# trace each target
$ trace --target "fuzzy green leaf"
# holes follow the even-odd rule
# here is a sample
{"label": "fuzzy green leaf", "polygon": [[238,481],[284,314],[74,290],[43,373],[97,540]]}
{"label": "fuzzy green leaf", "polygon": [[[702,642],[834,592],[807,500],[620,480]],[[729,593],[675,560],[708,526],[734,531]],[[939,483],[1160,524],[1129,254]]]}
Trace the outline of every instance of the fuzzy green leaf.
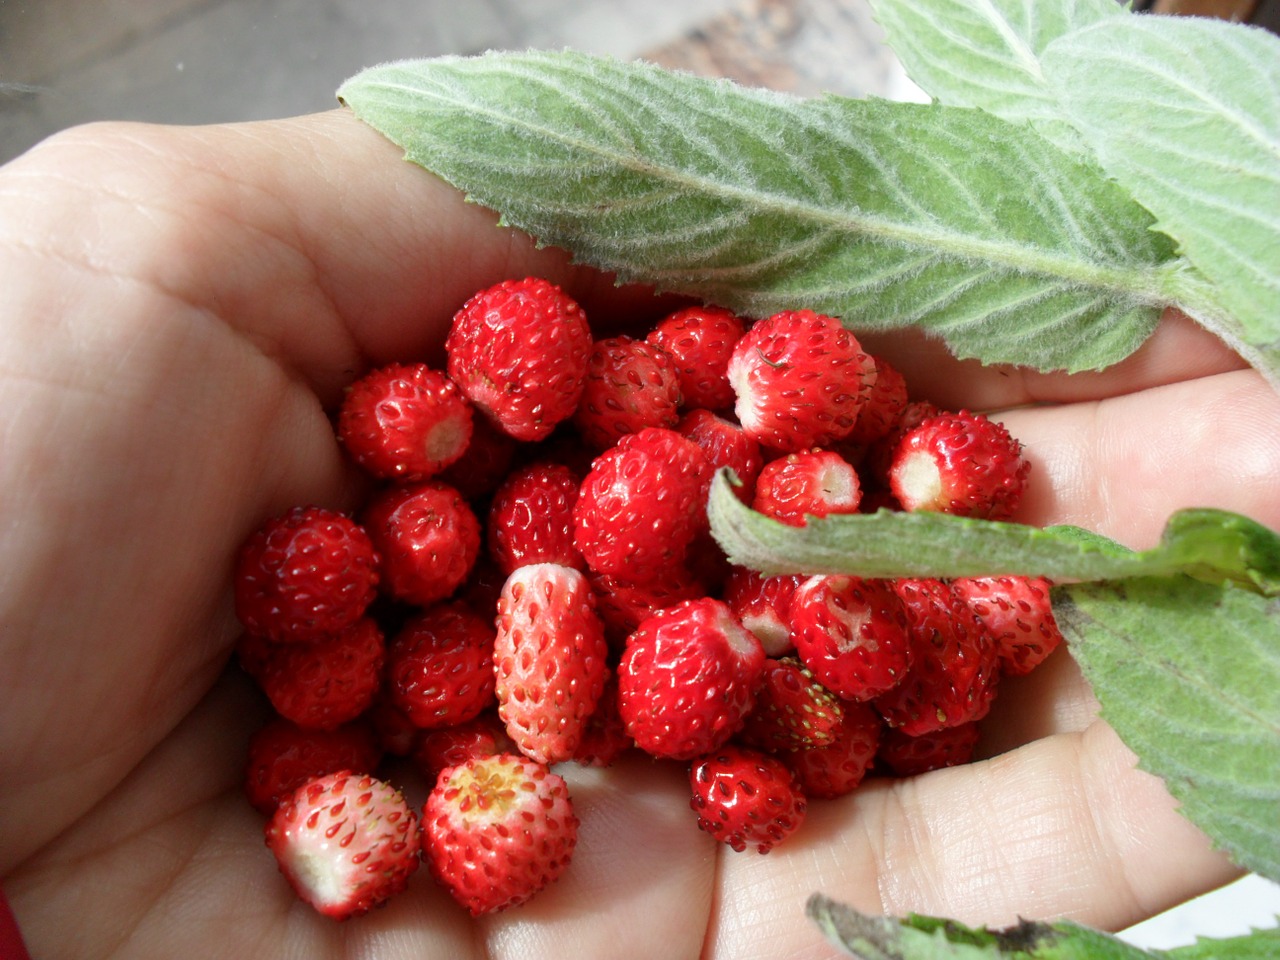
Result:
{"label": "fuzzy green leaf", "polygon": [[1127,16],[1079,29],[1049,44],[1040,60],[1046,79],[1057,92],[1066,116],[1080,132],[1108,172],[1156,217],[1158,229],[1172,237],[1199,274],[1192,273],[1180,298],[1190,313],[1234,347],[1275,382],[1280,384],[1280,39],[1264,29],[1200,18]]}
{"label": "fuzzy green leaf", "polygon": [[544,243],[566,247],[580,260],[668,290],[690,293],[752,316],[805,307],[836,315],[859,331],[917,325],[942,336],[959,356],[1073,370],[1104,367],[1130,353],[1151,332],[1178,267],[1166,238],[1150,229],[1152,219],[1088,159],[1064,152],[1029,129],[972,109],[830,97],[804,100],[636,64],[570,53],[526,52],[398,63],[372,68],[349,80],[338,92],[343,102],[424,166]]}
{"label": "fuzzy green leaf", "polygon": [[1194,946],[1167,951],[1147,951],[1126,943],[1117,937],[1067,921],[1047,923],[1025,921],[1008,929],[973,928],[951,920],[915,915],[900,919],[865,914],[821,895],[812,895],[806,905],[806,912],[831,943],[861,960],[1057,960],[1208,960],[1261,960],[1280,947],[1280,930],[1262,930],[1246,936],[1219,940],[1205,940]]}
{"label": "fuzzy green leaf", "polygon": [[1028,121],[1061,146],[1081,150],[1080,136],[1065,118],[1056,90],[1046,81],[1039,59],[1045,48],[1057,38],[1089,24],[1126,15],[1125,9],[1115,0],[1062,0],[1050,4],[1033,0],[933,0],[871,0],[875,17],[885,29],[887,40],[916,84],[942,103],[980,108],[1012,121]]}
{"label": "fuzzy green leaf", "polygon": [[713,484],[708,508],[713,535],[732,561],[765,572],[846,573],[866,577],[951,577],[1017,573],[1046,576],[1056,581],[1088,581],[1187,573],[1210,581],[1230,579],[1267,594],[1280,594],[1280,535],[1243,516],[1218,510],[1198,509],[1178,512],[1170,518],[1158,547],[1137,552],[1078,527],[1060,526],[1047,528],[963,518],[936,513],[879,512],[868,515],[838,515],[810,519],[805,527],[790,527],[750,509],[739,501],[723,471]]}
{"label": "fuzzy green leaf", "polygon": [[1055,587],[1053,600],[1056,620],[1099,700],[1102,715],[1139,758],[1142,767],[1162,778],[1185,814],[1238,863],[1272,879],[1280,879],[1280,667],[1280,601],[1228,583],[1214,585],[1180,576]]}

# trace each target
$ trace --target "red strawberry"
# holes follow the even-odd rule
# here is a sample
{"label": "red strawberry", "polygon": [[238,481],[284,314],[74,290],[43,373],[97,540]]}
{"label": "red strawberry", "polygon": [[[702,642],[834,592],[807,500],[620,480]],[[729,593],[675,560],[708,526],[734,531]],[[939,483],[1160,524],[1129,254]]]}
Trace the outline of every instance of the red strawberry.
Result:
{"label": "red strawberry", "polygon": [[764,464],[764,460],[759,444],[736,424],[719,416],[707,409],[692,409],[682,417],[676,427],[677,432],[695,442],[703,451],[713,468],[727,467],[733,471],[740,485],[734,488],[742,502],[749,504],[754,494],[756,480]]}
{"label": "red strawberry", "polygon": [[793,650],[790,623],[790,608],[795,591],[806,578],[803,574],[789,574],[766,576],[746,567],[733,567],[724,588],[723,599],[747,629],[756,635],[769,657],[781,656]]}
{"label": "red strawberry", "polygon": [[686,601],[657,613],[645,621],[627,640],[618,671],[619,708],[629,734],[641,748],[655,756],[686,760],[718,748],[739,730],[752,707],[766,658],[758,640],[743,627],[724,603],[711,597]]}
{"label": "red strawberry", "polygon": [[616,676],[611,674],[595,710],[589,719],[573,758],[575,762],[584,766],[609,767],[627,750],[635,745],[628,733],[620,713],[618,699],[618,687]]}
{"label": "red strawberry", "polygon": [[281,803],[265,830],[266,843],[276,857],[280,869],[299,897],[323,914],[339,920],[364,914],[403,890],[419,865],[420,831],[419,820],[396,789],[367,775],[338,772],[307,782]]}
{"label": "red strawberry", "polygon": [[952,586],[995,639],[1003,672],[1012,675],[1026,674],[1045,659],[1063,640],[1053,614],[1049,593],[1051,585],[1049,579],[1014,576],[999,576],[982,578],[961,578],[953,581]]}
{"label": "red strawberry", "polygon": [[870,444],[884,437],[897,426],[903,411],[909,401],[907,386],[903,375],[882,357],[872,356],[876,373],[875,381],[860,412],[853,431],[848,437],[848,442],[863,445]]}
{"label": "red strawberry", "polygon": [[660,349],[644,341],[625,336],[598,340],[593,346],[588,363],[584,389],[573,422],[584,442],[592,448],[602,451],[612,446],[623,436],[648,427],[673,428],[679,417],[680,390],[678,374],[673,360]]}
{"label": "red strawberry", "polygon": [[673,358],[678,372],[682,406],[687,409],[702,408],[713,411],[731,408],[735,399],[733,389],[728,380],[727,367],[735,345],[745,332],[745,323],[729,310],[712,306],[696,306],[679,310],[660,321],[645,337],[648,342],[660,348]]}
{"label": "red strawberry", "polygon": [[799,661],[792,658],[767,660],[760,685],[757,689],[755,704],[738,736],[739,742],[766,752],[775,753],[825,745],[834,741],[842,716],[841,703]]}
{"label": "red strawberry", "polygon": [[913,737],[980,719],[987,714],[994,696],[999,675],[996,645],[990,634],[949,585],[939,580],[907,579],[894,581],[894,591],[902,600],[908,616],[912,651],[912,666],[900,684],[874,701],[889,725]]}
{"label": "red strawberry", "polygon": [[439,473],[462,456],[472,438],[472,410],[455,383],[443,372],[420,364],[391,364],[375,369],[348,387],[337,420],[337,435],[354,460],[374,477],[410,482],[422,480]]}
{"label": "red strawberry", "polygon": [[462,764],[473,758],[489,757],[506,753],[516,753],[518,748],[508,735],[504,725],[495,711],[483,713],[471,720],[454,726],[424,732],[413,754],[414,765],[433,785],[442,770]]}
{"label": "red strawberry", "polygon": [[485,417],[474,417],[470,442],[460,458],[442,471],[436,478],[459,490],[472,502],[492,494],[508,474],[520,446],[519,442],[505,433]]}
{"label": "red strawberry", "polygon": [[304,783],[317,777],[344,770],[371,774],[380,761],[382,752],[372,728],[367,722],[356,721],[329,731],[307,730],[283,718],[275,718],[259,729],[250,741],[245,776],[245,791],[250,803],[262,814],[271,815],[280,803]]}
{"label": "red strawberry", "polygon": [[388,646],[386,677],[386,697],[418,728],[431,729],[456,725],[470,720],[494,703],[493,661],[495,633],[492,619],[478,614],[461,601],[439,603],[413,616],[394,636]]}
{"label": "red strawberry", "polygon": [[545,764],[572,758],[606,683],[608,649],[590,586],[581,571],[560,564],[546,563],[521,566],[509,577],[499,599],[494,664],[499,711],[508,732],[524,754]]}
{"label": "red strawberry", "polygon": [[503,754],[473,759],[442,771],[424,806],[422,849],[431,873],[474,918],[523,903],[562,875],[570,862],[576,844],[578,823],[565,782],[541,763],[519,755]]}
{"label": "red strawberry", "polygon": [[682,563],[694,538],[707,527],[705,506],[712,470],[698,445],[668,429],[648,428],[622,438],[617,445],[600,455],[584,480],[574,509],[575,529],[574,542],[590,568],[595,572],[621,577],[635,583],[660,579],[666,572]]}
{"label": "red strawberry", "polygon": [[588,577],[597,600],[597,609],[605,626],[607,639],[617,641],[618,647],[647,618],[658,611],[686,600],[697,599],[709,594],[706,585],[683,566],[672,568],[662,579],[637,584],[604,574],[589,572]]}
{"label": "red strawberry", "polygon": [[968,763],[973,757],[980,733],[977,722],[970,722],[913,737],[900,730],[889,729],[880,745],[878,758],[895,776],[906,777],[947,767]]}
{"label": "red strawberry", "polygon": [[474,405],[512,437],[522,441],[540,440],[550,434],[557,424],[572,417],[581,397],[592,339],[585,315],[578,304],[559,288],[539,278],[530,277],[522,280],[509,280],[476,293],[455,315],[446,341],[447,371]]}
{"label": "red strawberry", "polygon": [[764,855],[793,833],[803,822],[807,807],[806,799],[786,766],[779,760],[757,751],[731,745],[726,745],[697,760],[691,768],[690,782],[693,793],[691,807],[698,814],[699,828],[741,853],[749,847]]}
{"label": "red strawberry", "polygon": [[887,581],[833,575],[809,577],[796,591],[790,609],[791,636],[801,660],[827,688],[843,699],[865,701],[895,687],[906,675],[913,656],[905,610]]}
{"label": "red strawberry", "polygon": [[728,366],[728,378],[736,393],[736,414],[744,429],[764,446],[792,453],[817,446],[825,446],[849,436],[874,382],[874,364],[852,333],[834,318],[807,310],[782,312],[754,324],[737,343]]}
{"label": "red strawberry", "polygon": [[1021,446],[1002,425],[979,414],[963,411],[927,419],[903,436],[897,445],[889,475],[890,486],[898,502],[908,511],[929,511],[999,520],[1011,519],[1021,499],[1030,465],[1021,455]]}
{"label": "red strawberry", "polygon": [[879,715],[868,703],[845,702],[841,721],[835,732],[835,739],[827,745],[794,751],[779,756],[792,772],[805,795],[811,798],[832,799],[851,793],[861,784],[876,757],[884,725]]}
{"label": "red strawberry", "polygon": [[383,560],[383,587],[393,598],[424,607],[447,598],[467,579],[480,550],[481,526],[473,511],[455,488],[436,480],[429,480],[419,484],[383,490],[372,498],[363,514],[364,523]]}
{"label": "red strawberry", "polygon": [[857,513],[861,499],[861,487],[856,469],[835,451],[814,449],[788,455],[765,464],[758,478],[751,507],[755,510],[790,526],[805,526],[809,516],[821,518],[829,515]]}
{"label": "red strawberry", "polygon": [[332,730],[356,718],[371,705],[378,693],[385,656],[384,638],[376,622],[370,618],[363,618],[340,633],[306,644],[276,644],[248,634],[243,637],[238,650],[241,664],[257,682],[278,714],[307,729]]}
{"label": "red strawberry", "polygon": [[865,476],[877,484],[885,486],[889,485],[889,474],[899,441],[909,432],[925,420],[947,412],[930,401],[917,400],[908,402],[900,411],[894,423],[881,438],[869,444],[862,462]]}
{"label": "red strawberry", "polygon": [[504,575],[510,575],[517,567],[528,564],[550,562],[585,569],[585,563],[573,542],[574,530],[573,510],[577,500],[581,478],[566,466],[549,462],[535,462],[511,472],[496,492],[489,510],[487,526],[487,543],[490,555]]}
{"label": "red strawberry", "polygon": [[347,628],[363,614],[375,596],[379,576],[377,554],[365,530],[343,514],[316,506],[298,507],[266,522],[245,541],[237,556],[233,579],[236,615],[248,631],[277,642],[310,641]]}

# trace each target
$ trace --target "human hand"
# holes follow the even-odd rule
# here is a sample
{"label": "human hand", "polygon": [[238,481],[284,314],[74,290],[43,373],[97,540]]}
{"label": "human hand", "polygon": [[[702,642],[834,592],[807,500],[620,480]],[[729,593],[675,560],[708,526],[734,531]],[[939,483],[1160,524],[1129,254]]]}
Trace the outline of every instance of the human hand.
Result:
{"label": "human hand", "polygon": [[[422,873],[384,910],[338,925],[297,902],[261,841],[261,821],[240,792],[245,743],[266,716],[259,697],[227,660],[236,635],[228,578],[235,547],[260,520],[299,503],[354,506],[362,487],[340,454],[327,415],[348,382],[373,363],[438,356],[450,314],[472,291],[503,278],[537,273],[564,285],[596,319],[660,314],[662,305],[505,230],[344,112],[283,122],[193,129],[117,126],[71,130],[0,171],[0,677],[0,877],[35,957],[468,957],[816,957],[830,954],[801,908],[814,890],[871,912],[943,914],[978,923],[1061,916],[1116,929],[1235,875],[1095,715],[1087,688],[1062,651],[1023,682],[1007,682],[990,721],[989,761],[896,783],[873,780],[845,800],[812,804],[804,829],[768,855],[734,854],[697,830],[680,768],[634,759],[606,771],[565,769],[583,825],[572,868],[528,905],[474,922]],[[1192,504],[1227,507],[1280,527],[1271,481],[1280,471],[1280,398],[1210,337],[1173,317],[1139,354],[1107,373],[1067,378],[973,369],[908,336],[867,340],[906,372],[916,391],[952,405],[1017,408],[1002,418],[1029,448],[1035,489],[1020,520],[1079,523],[1139,547],[1152,542],[1169,511]]]}

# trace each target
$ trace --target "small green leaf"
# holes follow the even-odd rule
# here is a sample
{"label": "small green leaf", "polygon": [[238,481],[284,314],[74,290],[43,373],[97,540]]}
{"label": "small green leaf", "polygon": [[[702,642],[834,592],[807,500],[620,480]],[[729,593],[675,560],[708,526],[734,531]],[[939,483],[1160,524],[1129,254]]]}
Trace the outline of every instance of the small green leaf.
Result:
{"label": "small green leaf", "polygon": [[1044,76],[1057,92],[1066,116],[1080,132],[1108,172],[1156,217],[1158,229],[1172,237],[1196,270],[1187,274],[1177,296],[1187,310],[1280,385],[1280,155],[1280,38],[1263,29],[1202,18],[1127,16],[1081,28],[1049,44],[1041,59]]}
{"label": "small green leaf", "polygon": [[1104,367],[1130,353],[1152,331],[1178,265],[1166,238],[1151,229],[1151,217],[1086,158],[1064,152],[1028,128],[972,109],[831,97],[804,100],[631,63],[570,53],[528,52],[398,63],[371,68],[343,84],[338,96],[362,118],[405,149],[408,158],[434,172],[544,243],[567,247],[579,260],[661,288],[688,293],[753,316],[806,307],[835,315],[859,331],[917,325],[944,337],[959,356],[1074,370]]}
{"label": "small green leaf", "polygon": [[887,40],[908,73],[919,86],[942,103],[981,108],[1011,121],[1029,121],[1057,144],[1072,149],[1082,149],[1079,133],[1067,121],[1056,90],[1047,82],[1040,64],[1040,56],[1050,42],[1083,26],[1127,14],[1123,6],[1114,0],[1060,0],[1050,3],[1027,0],[930,0],[871,0],[875,17],[885,29]]}
{"label": "small green leaf", "polygon": [[1208,580],[1235,580],[1267,594],[1280,594],[1280,535],[1245,517],[1224,511],[1201,509],[1182,511],[1170,518],[1158,547],[1138,552],[1077,527],[1060,526],[1044,528],[955,517],[943,514],[880,511],[874,514],[810,518],[805,528],[785,525],[748,508],[736,496],[723,472],[713,484],[708,509],[713,534],[732,561],[768,573],[846,573],[866,577],[950,577],[1017,573],[1046,576],[1056,581],[1087,581],[1187,573]]}
{"label": "small green leaf", "polygon": [[1054,616],[1100,702],[1102,715],[1137,755],[1143,768],[1161,777],[1181,805],[1182,812],[1240,864],[1272,879],[1280,879],[1280,664],[1280,601],[1228,583],[1214,585],[1180,576],[1054,587]]}

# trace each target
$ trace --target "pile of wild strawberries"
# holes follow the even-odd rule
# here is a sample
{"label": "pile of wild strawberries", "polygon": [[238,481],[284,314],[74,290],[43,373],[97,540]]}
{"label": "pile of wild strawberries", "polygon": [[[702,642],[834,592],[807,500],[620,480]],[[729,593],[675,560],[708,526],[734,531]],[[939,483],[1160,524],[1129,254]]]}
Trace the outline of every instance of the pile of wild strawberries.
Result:
{"label": "pile of wild strawberries", "polygon": [[[802,309],[748,323],[723,308],[691,307],[666,317],[644,336],[594,339],[580,305],[546,280],[527,277],[478,292],[455,315],[446,345],[447,370],[407,362],[373,370],[348,388],[334,426],[341,445],[377,483],[356,516],[305,505],[266,522],[242,546],[234,576],[236,611],[245,630],[237,656],[279,714],[252,741],[245,782],[249,800],[267,817],[266,840],[297,895],[335,919],[361,914],[403,889],[420,864],[475,916],[525,902],[570,864],[578,823],[558,762],[606,765],[633,748],[689,767],[692,807],[703,830],[737,850],[768,851],[801,825],[809,799],[837,797],[856,789],[870,768],[903,777],[969,760],[1001,675],[1027,673],[1059,643],[1045,581],[1011,577],[957,580],[874,580],[845,576],[766,576],[730,565],[709,533],[705,502],[714,472],[729,467],[747,505],[784,523],[882,508],[1010,519],[1023,492],[1029,466],[1005,428],[981,415],[908,400],[903,377],[832,318]],[[384,752],[410,758],[434,787],[420,813],[377,774]]]}

